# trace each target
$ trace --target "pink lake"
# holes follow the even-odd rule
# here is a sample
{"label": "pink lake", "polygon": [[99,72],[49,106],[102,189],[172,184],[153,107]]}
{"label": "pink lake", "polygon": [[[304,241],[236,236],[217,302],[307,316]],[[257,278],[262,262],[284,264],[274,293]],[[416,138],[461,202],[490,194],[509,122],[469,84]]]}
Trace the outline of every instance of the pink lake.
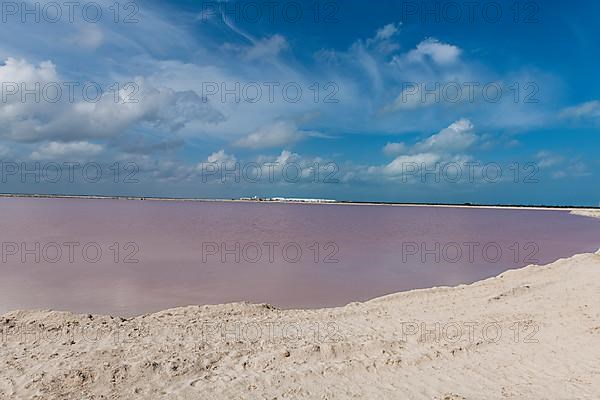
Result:
{"label": "pink lake", "polygon": [[2,246],[0,269],[0,313],[18,309],[50,309],[129,316],[179,306],[246,301],[272,304],[284,308],[305,308],[335,306],[411,289],[473,282],[531,263],[543,264],[579,253],[600,249],[600,220],[571,215],[566,211],[348,205],[325,205],[64,199],[1,198],[0,203],[0,231]]}

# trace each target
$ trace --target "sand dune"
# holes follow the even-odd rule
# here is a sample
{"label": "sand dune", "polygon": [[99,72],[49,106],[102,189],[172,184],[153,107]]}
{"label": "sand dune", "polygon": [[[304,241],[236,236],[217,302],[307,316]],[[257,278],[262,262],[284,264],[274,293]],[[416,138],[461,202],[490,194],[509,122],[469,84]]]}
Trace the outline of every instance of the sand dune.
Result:
{"label": "sand dune", "polygon": [[1,316],[2,342],[0,349],[0,399],[349,399],[597,399],[600,391],[600,253],[576,255],[543,267],[531,266],[470,285],[411,291],[333,309],[309,310],[278,310],[266,305],[236,304],[180,308],[129,319],[45,311],[12,312]]}

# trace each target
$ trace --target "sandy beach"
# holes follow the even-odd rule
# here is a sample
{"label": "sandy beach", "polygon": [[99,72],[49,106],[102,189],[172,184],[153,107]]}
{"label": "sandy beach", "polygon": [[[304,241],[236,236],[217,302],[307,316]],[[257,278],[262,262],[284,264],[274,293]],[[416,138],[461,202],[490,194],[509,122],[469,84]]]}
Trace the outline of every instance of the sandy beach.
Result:
{"label": "sandy beach", "polygon": [[179,308],[127,319],[101,315],[81,315],[52,311],[20,311],[3,314],[0,320],[2,339],[0,350],[0,399],[353,399],[597,399],[600,391],[600,252],[593,254],[581,254],[543,266],[527,266],[474,284],[410,291],[338,308],[314,310],[279,310],[268,305],[236,304]]}

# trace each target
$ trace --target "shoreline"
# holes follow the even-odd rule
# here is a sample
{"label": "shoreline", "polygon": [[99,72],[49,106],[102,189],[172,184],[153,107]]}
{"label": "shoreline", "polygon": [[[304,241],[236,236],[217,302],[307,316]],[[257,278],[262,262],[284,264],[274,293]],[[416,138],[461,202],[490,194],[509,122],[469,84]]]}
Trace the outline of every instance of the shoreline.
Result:
{"label": "shoreline", "polygon": [[[497,275],[470,283],[463,283],[452,286],[446,286],[446,285],[412,289],[386,294],[362,301],[352,301],[344,305],[327,307],[313,308],[282,308],[266,303],[255,303],[248,301],[242,301],[227,303],[221,303],[198,305],[191,304],[173,307],[151,312],[128,316],[106,313],[93,314],[73,312],[68,310],[48,309],[41,308],[12,310],[4,313],[0,313],[0,320],[6,315],[15,314],[42,313],[52,313],[67,314],[75,316],[85,316],[104,317],[115,319],[129,320],[133,319],[150,317],[156,314],[162,314],[192,307],[202,308],[206,309],[233,306],[263,307],[274,310],[285,312],[319,312],[323,311],[343,309],[347,307],[375,302],[397,296],[406,295],[437,290],[456,289],[482,284],[487,281],[498,279],[507,273],[538,267],[542,268],[547,267],[559,262],[568,261],[576,257],[590,255],[600,255],[600,248],[594,253],[583,253],[575,254],[569,257],[564,257],[548,264],[531,264],[517,268],[509,269]],[[593,218],[600,218],[600,212],[596,215],[581,215]]]}
{"label": "shoreline", "polygon": [[[491,277],[468,284],[460,284],[456,286],[438,286],[426,288],[412,289],[393,293],[377,297],[361,302],[352,302],[345,305],[332,307],[279,309],[289,311],[313,311],[335,309],[343,308],[353,304],[362,304],[391,296],[418,291],[424,291],[441,288],[455,288],[465,286],[474,285],[489,279],[494,279],[497,277]],[[570,210],[570,214],[574,215],[583,216],[596,219],[600,219],[600,209],[574,209]],[[71,313],[70,311],[64,310],[38,309],[30,310],[17,310],[11,311],[8,313],[19,312],[37,312],[44,311],[66,313]],[[136,318],[144,316],[192,306],[188,305],[157,311],[153,313],[136,315],[128,318]],[[534,265],[544,267],[563,260],[567,260],[574,257],[587,254],[596,254],[600,255],[600,249],[595,253],[586,253],[576,254],[570,257],[561,258],[550,264],[544,265]],[[243,302],[239,303],[232,303],[210,304],[198,307],[212,307],[225,306],[231,304],[243,304],[252,305],[256,303]],[[533,265],[528,265],[520,268],[510,269],[504,272],[500,275],[510,271],[516,271],[530,267]],[[547,208],[527,208],[525,209],[544,210]],[[125,318],[116,315],[105,315],[110,317]],[[421,206],[419,205],[412,205],[404,204],[398,206]],[[269,308],[275,308],[274,306],[266,304]],[[504,207],[488,207],[491,208],[506,208]],[[430,205],[422,205],[425,207],[430,207]],[[566,209],[560,209],[564,211],[569,211]],[[244,199],[239,202],[246,202]],[[295,201],[291,204],[298,204]],[[466,206],[463,208],[468,208],[471,206]],[[77,315],[75,312],[71,314]],[[3,316],[0,313],[0,318]]]}
{"label": "shoreline", "polygon": [[[432,207],[455,208],[492,209],[567,211],[581,211],[591,213],[600,212],[600,207],[580,206],[522,205],[508,204],[504,205],[500,204],[475,204],[467,203],[463,204],[445,203],[404,203],[382,202],[335,201],[304,201],[266,200],[226,199],[190,198],[151,197],[137,196],[116,196],[82,195],[44,194],[22,194],[0,193],[0,199],[5,198],[42,199],[70,199],[93,200],[115,200],[138,201],[173,202],[223,203],[279,204],[302,205],[323,205],[338,206],[342,205],[357,206],[380,206],[403,207]],[[577,215],[586,215],[582,214],[573,213]]]}
{"label": "shoreline", "polygon": [[[362,301],[355,301],[344,305],[327,307],[311,308],[277,308],[283,311],[317,311],[332,310],[346,307],[352,304],[363,304],[383,298],[418,291],[424,291],[442,288],[455,288],[477,284],[497,277],[492,277],[466,284],[461,284],[454,286],[438,286],[414,289],[405,290],[387,294]],[[538,207],[518,207],[512,208],[508,207],[486,206],[477,207],[473,206],[433,205],[421,205],[399,204],[396,206],[421,207],[444,207],[506,209],[548,210],[557,210]],[[560,211],[570,211],[569,214],[596,219],[600,219],[600,209],[591,209],[587,208],[579,209],[562,209],[561,207]],[[108,314],[95,314],[112,318],[136,318],[192,306],[197,305],[184,305],[176,307],[160,310],[154,312],[127,316]],[[80,314],[68,310],[42,309],[19,309],[6,312],[5,314],[16,313],[45,312],[54,312],[71,314],[76,315]],[[259,305],[259,304],[245,301],[234,303],[221,303],[201,305],[197,307],[220,307],[232,304]],[[579,253],[569,257],[559,258],[556,262],[578,256],[591,253]],[[519,268],[506,270],[505,272],[516,271],[531,267],[531,265],[527,265]],[[239,200],[228,200],[235,202],[249,202],[254,203],[254,201]],[[275,306],[267,304],[268,308],[276,308]],[[592,254],[600,254],[600,248],[597,252]],[[300,204],[296,202],[290,202],[290,204]],[[264,203],[279,203],[277,202],[261,202]],[[0,319],[4,315],[0,312]],[[343,203],[339,205],[351,205]],[[4,197],[0,193],[0,198]],[[544,267],[545,265],[535,265]],[[213,200],[219,202],[222,200]]]}
{"label": "shoreline", "polygon": [[236,303],[208,306],[189,306],[128,318],[49,311],[16,311],[1,315],[0,363],[5,366],[0,374],[0,398],[121,398],[136,399],[159,398],[271,398],[320,399],[324,398],[437,399],[517,398],[592,399],[600,390],[600,381],[593,367],[600,357],[600,348],[595,345],[600,335],[600,322],[594,316],[600,315],[600,250],[596,253],[579,254],[544,266],[532,265],[467,285],[410,290],[336,308],[311,310],[280,310],[265,304]]}

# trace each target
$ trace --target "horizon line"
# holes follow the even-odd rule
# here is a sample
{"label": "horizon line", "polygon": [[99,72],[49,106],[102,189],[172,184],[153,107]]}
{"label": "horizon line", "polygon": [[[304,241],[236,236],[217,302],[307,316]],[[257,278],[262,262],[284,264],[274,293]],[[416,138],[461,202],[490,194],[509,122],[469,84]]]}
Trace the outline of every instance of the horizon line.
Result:
{"label": "horizon line", "polygon": [[49,194],[13,193],[0,193],[0,198],[63,198],[109,200],[128,200],[141,201],[145,200],[154,201],[185,201],[208,202],[240,202],[263,203],[303,204],[320,205],[349,205],[353,204],[360,205],[379,205],[402,206],[436,206],[486,208],[484,207],[507,208],[532,208],[555,209],[589,209],[600,210],[600,206],[555,205],[537,204],[471,203],[472,202],[456,203],[418,202],[403,202],[381,201],[374,200],[367,201],[327,199],[268,197],[263,198],[259,197],[252,198],[245,196],[237,198],[205,198],[183,197],[141,196],[109,195],[81,194],[59,194],[55,193]]}

